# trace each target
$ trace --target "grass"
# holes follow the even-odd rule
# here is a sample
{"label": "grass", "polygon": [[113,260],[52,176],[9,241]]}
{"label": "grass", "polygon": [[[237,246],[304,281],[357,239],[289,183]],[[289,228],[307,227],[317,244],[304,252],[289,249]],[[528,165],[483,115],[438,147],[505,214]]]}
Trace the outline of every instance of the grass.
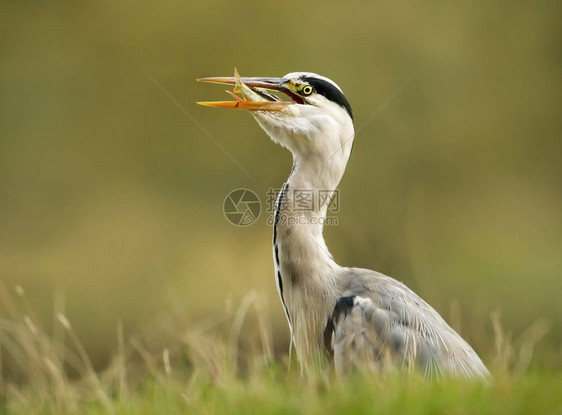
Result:
{"label": "grass", "polygon": [[[491,384],[471,383],[458,379],[442,378],[427,381],[414,373],[355,374],[342,381],[335,379],[329,371],[319,371],[306,378],[301,377],[296,364],[285,355],[274,360],[269,326],[263,318],[263,306],[255,294],[248,295],[234,312],[220,323],[191,325],[186,332],[179,334],[163,348],[150,342],[150,338],[124,338],[122,326],[117,329],[118,347],[110,364],[103,370],[95,370],[69,320],[60,312],[56,312],[57,328],[51,336],[42,329],[21,288],[17,288],[18,299],[4,289],[0,290],[0,296],[9,316],[0,320],[0,340],[4,367],[0,379],[0,413],[47,414],[295,414],[363,413],[376,414],[404,413],[413,414],[518,414],[530,413],[551,414],[562,413],[562,374],[555,371],[528,369],[533,346],[526,343],[517,350],[504,333],[498,318],[494,318],[496,353],[488,360],[496,378]],[[535,339],[540,336],[540,327],[530,330]]]}
{"label": "grass", "polygon": [[[523,414],[527,413],[558,414],[562,408],[562,400],[559,393],[562,386],[562,376],[539,376],[529,375],[514,382],[496,384],[491,387],[479,384],[471,385],[462,382],[441,380],[432,382],[396,376],[380,379],[357,377],[345,383],[328,386],[324,382],[306,383],[293,378],[288,379],[275,369],[251,380],[236,379],[224,385],[217,385],[200,380],[186,384],[173,381],[162,383],[148,379],[130,396],[125,399],[110,400],[110,410],[99,402],[82,403],[78,413],[91,414],[113,413],[122,414],[183,414],[187,413],[204,414],[328,414],[354,413],[359,414],[427,414]],[[36,412],[58,413],[51,408],[38,408]]]}

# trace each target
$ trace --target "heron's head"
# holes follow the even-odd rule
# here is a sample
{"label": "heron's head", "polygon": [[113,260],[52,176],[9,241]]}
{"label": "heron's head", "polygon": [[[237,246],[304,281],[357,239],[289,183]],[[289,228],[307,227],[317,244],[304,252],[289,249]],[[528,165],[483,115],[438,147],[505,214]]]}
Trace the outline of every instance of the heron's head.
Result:
{"label": "heron's head", "polygon": [[[256,77],[246,78],[234,77],[204,78],[199,81],[236,85],[235,92],[240,92],[245,96],[243,100],[235,96],[236,101],[206,102],[200,104],[214,107],[243,109],[251,112],[260,125],[274,141],[288,148],[298,159],[320,159],[315,161],[323,163],[330,157],[347,162],[351,149],[354,134],[352,109],[340,87],[328,78],[313,73],[303,72],[288,73],[283,78]],[[283,92],[291,101],[282,100],[271,92]]]}

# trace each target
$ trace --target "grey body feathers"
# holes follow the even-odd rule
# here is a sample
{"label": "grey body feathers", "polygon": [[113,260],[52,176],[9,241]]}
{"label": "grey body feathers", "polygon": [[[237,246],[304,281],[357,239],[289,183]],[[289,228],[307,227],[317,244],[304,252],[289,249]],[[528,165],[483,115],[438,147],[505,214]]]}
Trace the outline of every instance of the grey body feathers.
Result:
{"label": "grey body feathers", "polygon": [[343,268],[340,279],[342,286],[342,296],[338,299],[331,318],[333,326],[329,346],[332,352],[336,371],[341,375],[355,367],[381,370],[399,368],[408,370],[419,369],[427,376],[447,374],[471,378],[484,378],[489,376],[489,372],[475,352],[441,317],[434,309],[405,285],[394,279],[370,270],[354,268]]}

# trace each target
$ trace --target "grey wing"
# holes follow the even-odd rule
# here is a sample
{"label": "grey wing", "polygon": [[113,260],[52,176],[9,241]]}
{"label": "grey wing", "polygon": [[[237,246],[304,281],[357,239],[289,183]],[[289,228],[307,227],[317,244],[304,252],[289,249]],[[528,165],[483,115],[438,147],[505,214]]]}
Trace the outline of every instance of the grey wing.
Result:
{"label": "grey wing", "polygon": [[458,374],[468,378],[485,378],[489,376],[487,369],[474,351],[440,316],[437,312],[404,285],[388,277],[378,274],[375,286],[363,285],[360,294],[347,293],[338,300],[332,316],[333,331],[331,338],[331,344],[336,372],[342,374],[355,367],[373,369],[381,369],[398,367],[402,369],[419,369],[427,376],[438,374]]}

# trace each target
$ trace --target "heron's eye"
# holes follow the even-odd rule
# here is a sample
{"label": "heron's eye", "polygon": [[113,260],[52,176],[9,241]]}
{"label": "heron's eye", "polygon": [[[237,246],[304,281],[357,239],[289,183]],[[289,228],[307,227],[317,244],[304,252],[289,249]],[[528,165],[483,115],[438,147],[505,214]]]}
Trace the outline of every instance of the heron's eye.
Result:
{"label": "heron's eye", "polygon": [[311,94],[313,92],[313,88],[311,86],[307,85],[303,87],[301,91],[303,95],[307,96]]}

